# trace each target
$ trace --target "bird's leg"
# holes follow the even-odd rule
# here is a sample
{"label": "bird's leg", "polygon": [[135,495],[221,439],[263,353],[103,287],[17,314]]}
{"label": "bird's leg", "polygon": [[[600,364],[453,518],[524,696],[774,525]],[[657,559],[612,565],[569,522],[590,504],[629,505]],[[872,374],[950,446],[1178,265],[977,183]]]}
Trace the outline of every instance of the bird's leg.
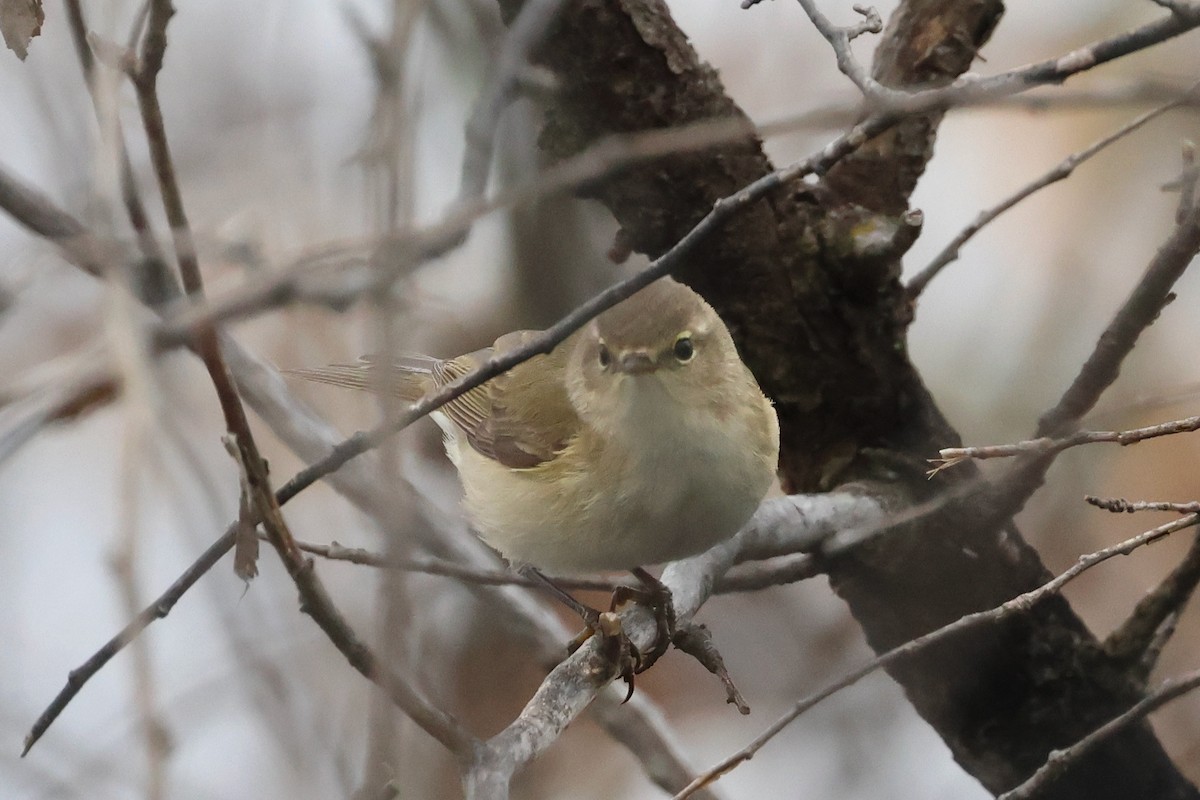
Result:
{"label": "bird's leg", "polygon": [[648,653],[638,661],[636,672],[641,672],[653,665],[668,649],[676,632],[676,619],[672,596],[669,588],[642,567],[635,567],[629,571],[644,585],[640,588],[627,586],[620,586],[614,591],[610,607],[614,611],[622,604],[630,600],[639,602],[651,609],[654,614],[657,627],[657,632],[654,644]]}
{"label": "bird's leg", "polygon": [[573,653],[594,635],[599,635],[609,658],[615,664],[621,678],[628,686],[626,701],[632,696],[634,689],[634,674],[641,669],[642,660],[639,652],[625,633],[614,608],[603,613],[582,603],[560,587],[538,569],[529,565],[524,565],[518,570],[521,575],[531,580],[556,599],[571,609],[582,618],[587,627],[567,644],[568,653]]}

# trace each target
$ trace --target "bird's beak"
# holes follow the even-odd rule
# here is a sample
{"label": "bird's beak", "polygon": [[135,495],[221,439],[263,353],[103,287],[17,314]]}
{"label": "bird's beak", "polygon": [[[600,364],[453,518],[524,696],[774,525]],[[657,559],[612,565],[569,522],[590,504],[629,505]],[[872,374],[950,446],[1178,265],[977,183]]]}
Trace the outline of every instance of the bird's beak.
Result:
{"label": "bird's beak", "polygon": [[645,374],[655,371],[657,366],[652,357],[645,350],[636,350],[622,353],[618,359],[616,365],[618,371],[628,374]]}

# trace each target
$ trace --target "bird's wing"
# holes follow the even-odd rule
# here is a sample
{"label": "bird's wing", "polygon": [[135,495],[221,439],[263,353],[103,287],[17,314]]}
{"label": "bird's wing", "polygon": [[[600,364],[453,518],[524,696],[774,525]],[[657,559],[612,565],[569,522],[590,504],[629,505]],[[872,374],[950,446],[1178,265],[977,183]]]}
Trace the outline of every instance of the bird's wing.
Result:
{"label": "bird's wing", "polygon": [[[570,345],[565,342],[548,355],[539,355],[446,403],[440,410],[462,431],[471,447],[483,455],[513,469],[533,468],[554,458],[578,431],[580,423],[561,380]],[[519,331],[501,336],[492,347],[447,360],[409,354],[393,360],[386,381],[376,374],[381,360],[373,356],[364,356],[356,363],[285,371],[309,380],[358,390],[379,391],[384,385],[398,397],[411,403],[473,371],[495,353],[505,353],[520,345],[538,331]]]}
{"label": "bird's wing", "polygon": [[[548,355],[536,356],[447,404],[443,410],[465,434],[471,447],[481,454],[513,469],[533,468],[554,458],[578,431],[580,423],[563,384],[562,376],[568,347],[561,346]],[[494,353],[502,354],[522,344],[537,331],[519,331],[500,337],[494,347],[440,363],[434,377],[441,386],[474,369]]]}

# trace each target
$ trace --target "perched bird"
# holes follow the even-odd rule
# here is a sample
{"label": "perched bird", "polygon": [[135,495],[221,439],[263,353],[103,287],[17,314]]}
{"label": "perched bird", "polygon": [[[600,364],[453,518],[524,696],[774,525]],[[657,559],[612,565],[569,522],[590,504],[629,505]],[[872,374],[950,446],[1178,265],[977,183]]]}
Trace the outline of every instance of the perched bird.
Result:
{"label": "perched bird", "polygon": [[[536,356],[447,404],[433,415],[445,434],[446,451],[461,477],[468,514],[481,537],[512,562],[565,573],[629,569],[695,555],[732,535],[748,520],[773,482],[778,456],[778,425],[774,409],[738,355],[729,332],[711,306],[685,285],[665,277],[604,313],[546,355]],[[379,364],[369,357],[356,364],[297,370],[296,375],[319,382],[371,391],[385,384],[410,402],[471,371],[495,352],[504,353],[536,333],[520,331],[502,336],[489,348],[448,360],[417,356],[396,359],[387,379],[372,374]]]}
{"label": "perched bird", "polygon": [[[445,433],[445,447],[461,478],[468,515],[482,538],[513,563],[560,573],[631,570],[646,583],[654,580],[640,567],[694,555],[732,536],[751,516],[775,479],[780,434],[774,408],[739,357],[729,332],[709,303],[683,284],[665,277],[604,313],[545,355],[537,356],[446,404],[433,415]],[[500,336],[492,347],[446,361],[422,356],[395,359],[390,376],[375,375],[377,360],[294,371],[304,378],[340,386],[374,390],[384,385],[411,402],[469,372],[493,354],[512,350],[537,332],[521,331]]]}

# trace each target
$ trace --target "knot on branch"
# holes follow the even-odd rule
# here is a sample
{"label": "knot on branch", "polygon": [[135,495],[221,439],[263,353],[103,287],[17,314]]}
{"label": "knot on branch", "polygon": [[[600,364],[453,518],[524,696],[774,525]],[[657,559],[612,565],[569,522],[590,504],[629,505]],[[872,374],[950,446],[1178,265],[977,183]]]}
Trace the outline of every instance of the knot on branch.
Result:
{"label": "knot on branch", "polygon": [[830,213],[824,222],[821,236],[830,273],[844,292],[852,299],[869,301],[890,290],[891,285],[900,278],[901,256],[914,244],[923,224],[923,213],[916,209],[894,215],[874,212],[859,206],[847,206]]}

